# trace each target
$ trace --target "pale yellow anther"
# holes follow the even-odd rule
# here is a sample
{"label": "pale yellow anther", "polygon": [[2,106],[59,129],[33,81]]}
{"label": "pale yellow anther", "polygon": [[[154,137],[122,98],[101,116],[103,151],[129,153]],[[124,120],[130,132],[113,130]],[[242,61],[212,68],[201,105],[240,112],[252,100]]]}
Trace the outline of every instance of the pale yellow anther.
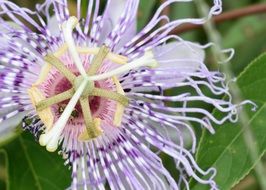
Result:
{"label": "pale yellow anther", "polygon": [[[118,102],[117,102],[115,115],[114,116],[113,124],[118,127],[121,125],[125,107],[121,104]],[[124,95],[125,95],[125,93],[118,79],[114,76],[113,78],[112,76],[113,82],[114,82],[116,86],[116,90],[119,94]]]}
{"label": "pale yellow anther", "polygon": [[[128,58],[124,56],[112,53],[113,52],[109,52],[106,58],[107,59],[115,63],[120,64],[126,64],[128,62]],[[76,47],[77,52],[81,54],[91,55],[95,55],[99,53],[100,48],[97,47],[95,48],[80,47]],[[58,58],[65,54],[67,51],[68,47],[66,43],[64,43],[55,53],[54,51],[54,56],[56,56]]]}
{"label": "pale yellow anther", "polygon": [[121,64],[126,64],[128,62],[128,58],[124,56],[116,54],[110,53],[107,55],[107,59],[108,59],[114,62],[114,63]]}
{"label": "pale yellow anther", "polygon": [[[110,52],[108,53],[106,58],[111,61],[118,64],[126,64],[128,60],[128,58],[124,56],[115,54]],[[100,49],[101,48],[89,48],[81,47],[77,47],[77,51],[81,54],[83,54],[90,55],[90,54],[94,55],[98,54],[98,53]]]}
{"label": "pale yellow anther", "polygon": [[69,23],[73,23],[70,25],[72,25],[72,29],[73,29],[77,26],[79,25],[79,21],[78,20],[75,16],[71,16],[68,20]]}
{"label": "pale yellow anther", "polygon": [[66,52],[68,48],[68,47],[66,43],[64,43],[57,51],[53,53],[55,57],[59,58],[66,53]]}
{"label": "pale yellow anther", "polygon": [[[53,126],[54,121],[54,117],[52,111],[50,107],[44,109],[40,111],[38,111],[36,110],[39,117],[44,124],[46,128],[46,132],[47,131]],[[32,88],[28,89],[28,94],[33,105],[35,106],[41,101],[45,99],[44,95],[42,93],[39,89],[35,87],[30,87]]]}
{"label": "pale yellow anther", "polygon": [[159,65],[158,61],[154,59],[154,56],[152,51],[150,50],[146,52],[145,53],[144,55],[148,57],[151,57],[152,59],[148,61],[150,62],[149,67],[153,69],[158,67]]}
{"label": "pale yellow anther", "polygon": [[35,83],[31,85],[33,86],[37,86],[41,84],[41,83],[45,81],[49,73],[52,68],[52,66],[48,63],[46,63],[42,66],[41,71],[39,77]]}
{"label": "pale yellow anther", "polygon": [[99,52],[99,48],[98,47],[94,48],[81,47],[77,47],[77,51],[81,54],[91,55],[95,55]]}
{"label": "pale yellow anther", "polygon": [[92,125],[90,127],[86,128],[84,132],[80,134],[78,138],[80,142],[81,141],[86,141],[96,138],[101,135],[102,135],[103,131],[100,126],[101,126],[101,119],[99,118],[94,118],[93,121]]}

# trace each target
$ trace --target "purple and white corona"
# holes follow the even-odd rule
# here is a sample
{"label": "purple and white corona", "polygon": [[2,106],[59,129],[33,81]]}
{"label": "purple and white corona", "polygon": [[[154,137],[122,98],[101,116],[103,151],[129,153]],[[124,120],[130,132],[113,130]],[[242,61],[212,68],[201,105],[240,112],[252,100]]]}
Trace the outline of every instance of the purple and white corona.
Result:
{"label": "purple and white corona", "polygon": [[[33,132],[41,146],[45,146],[48,151],[55,151],[59,149],[72,169],[72,183],[69,189],[105,189],[107,184],[113,190],[121,190],[178,189],[182,186],[189,190],[188,181],[191,177],[212,189],[218,189],[213,179],[216,172],[214,168],[204,171],[197,165],[193,158],[196,146],[196,139],[191,123],[199,127],[204,127],[214,134],[213,123],[221,124],[228,120],[234,122],[237,115],[237,106],[231,103],[231,98],[222,73],[209,71],[204,63],[204,46],[181,39],[179,36],[169,34],[173,29],[184,23],[202,24],[212,16],[221,13],[221,0],[214,0],[208,18],[189,18],[177,20],[171,20],[161,13],[166,7],[178,2],[194,3],[190,0],[166,0],[157,10],[154,15],[144,28],[137,32],[136,23],[139,0],[88,0],[86,9],[81,8],[82,0],[77,1],[77,15],[71,15],[66,0],[46,0],[43,4],[37,5],[34,11],[19,6],[9,1],[0,0],[0,134],[7,134],[22,121],[23,128]],[[172,177],[161,161],[159,153],[165,154],[172,158],[180,175],[178,179]],[[224,113],[223,118],[215,118],[208,110],[192,106],[195,101],[215,108]],[[169,96],[165,95],[165,90],[175,88],[175,94]],[[189,139],[193,140],[190,147],[184,146]],[[209,95],[203,93],[202,88],[207,89]],[[105,7],[101,14],[100,7],[103,3]],[[167,21],[163,26],[159,25],[162,21]],[[221,99],[224,95],[228,98]]]}

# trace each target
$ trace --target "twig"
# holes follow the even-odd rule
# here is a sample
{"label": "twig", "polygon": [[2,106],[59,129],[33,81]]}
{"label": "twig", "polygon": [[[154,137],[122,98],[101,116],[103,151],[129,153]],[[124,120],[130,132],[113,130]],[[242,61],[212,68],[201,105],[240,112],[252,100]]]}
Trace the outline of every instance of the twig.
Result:
{"label": "twig", "polygon": [[[265,13],[266,13],[266,3],[262,3],[264,4],[258,4],[247,7],[234,10],[226,12],[220,15],[213,17],[212,22],[217,23],[215,24],[220,23],[226,21],[237,19],[242,17],[256,14]],[[177,28],[170,33],[173,34],[178,34],[193,30],[193,29],[197,29],[202,27],[202,25],[188,24],[184,24],[184,25]]]}

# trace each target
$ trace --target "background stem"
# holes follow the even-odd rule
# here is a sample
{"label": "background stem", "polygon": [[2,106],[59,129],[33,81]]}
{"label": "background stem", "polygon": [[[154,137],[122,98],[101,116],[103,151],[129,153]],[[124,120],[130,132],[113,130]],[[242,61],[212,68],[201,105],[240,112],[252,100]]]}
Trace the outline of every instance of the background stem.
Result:
{"label": "background stem", "polygon": [[[217,24],[220,23],[227,21],[230,21],[236,19],[241,18],[245,16],[248,16],[256,14],[266,13],[266,3],[261,3],[263,4],[258,4],[242,8],[226,12],[212,18],[212,22]],[[202,26],[203,25],[187,24],[183,24],[182,26],[178,27],[171,32],[171,34],[178,34],[187,32],[192,30],[201,28]]]}

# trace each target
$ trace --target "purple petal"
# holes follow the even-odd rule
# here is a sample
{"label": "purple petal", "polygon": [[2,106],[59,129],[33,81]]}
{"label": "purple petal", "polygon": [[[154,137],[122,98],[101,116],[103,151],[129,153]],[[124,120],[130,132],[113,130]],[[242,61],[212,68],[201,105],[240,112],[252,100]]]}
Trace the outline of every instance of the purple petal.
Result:
{"label": "purple petal", "polygon": [[136,33],[136,17],[137,19],[136,13],[137,15],[138,0],[137,1],[125,0],[110,0],[107,4],[105,11],[103,15],[103,27],[104,28],[100,29],[101,35],[100,39],[103,39],[100,43],[104,42],[116,51],[116,50],[121,48],[124,44],[128,42],[128,39],[131,39]]}

